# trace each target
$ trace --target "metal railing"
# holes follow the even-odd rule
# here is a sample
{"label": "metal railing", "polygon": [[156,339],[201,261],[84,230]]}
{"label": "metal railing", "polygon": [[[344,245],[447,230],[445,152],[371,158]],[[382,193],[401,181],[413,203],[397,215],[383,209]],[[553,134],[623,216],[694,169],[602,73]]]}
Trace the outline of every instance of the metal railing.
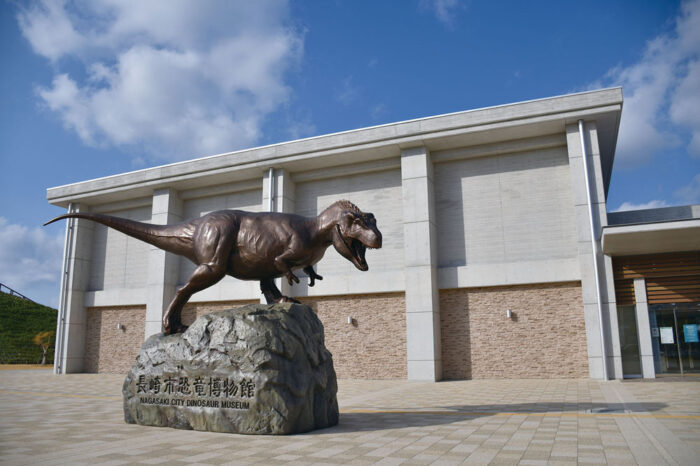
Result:
{"label": "metal railing", "polygon": [[[35,302],[34,301],[13,289],[1,283],[0,284],[0,292],[1,292],[14,296],[18,297],[31,302]],[[6,291],[2,290],[4,289],[8,290]]]}

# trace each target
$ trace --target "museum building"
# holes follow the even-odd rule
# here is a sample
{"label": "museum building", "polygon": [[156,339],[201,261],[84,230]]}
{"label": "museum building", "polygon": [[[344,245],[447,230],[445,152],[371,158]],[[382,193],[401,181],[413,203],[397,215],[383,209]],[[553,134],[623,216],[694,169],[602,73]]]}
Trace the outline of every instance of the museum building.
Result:
{"label": "museum building", "polygon": [[[47,191],[48,202],[74,212],[98,212],[156,224],[172,224],[223,209],[285,212],[314,217],[336,200],[347,199],[374,215],[384,238],[382,249],[367,251],[368,272],[362,272],[330,248],[315,269],[324,279],[311,288],[305,274],[294,287],[278,280],[282,292],[312,306],[324,324],[326,341],[339,378],[438,380],[444,379],[589,377],[593,378],[654,377],[660,374],[700,372],[700,205],[608,214],[606,204],[623,102],[622,88],[611,88],[400,122],[233,152],[52,188]],[[85,219],[67,220],[54,372],[127,372],[146,337],[161,331],[161,319],[178,286],[185,283],[194,269],[193,263]],[[186,325],[205,313],[262,301],[258,283],[228,278],[193,296],[183,311]]]}

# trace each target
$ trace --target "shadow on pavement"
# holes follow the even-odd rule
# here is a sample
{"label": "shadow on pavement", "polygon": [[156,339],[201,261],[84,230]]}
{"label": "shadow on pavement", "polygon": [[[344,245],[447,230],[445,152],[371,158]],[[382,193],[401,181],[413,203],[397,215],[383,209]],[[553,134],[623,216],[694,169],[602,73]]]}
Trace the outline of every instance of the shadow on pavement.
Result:
{"label": "shadow on pavement", "polygon": [[347,408],[346,411],[365,410],[371,412],[341,412],[339,425],[322,431],[314,431],[318,433],[369,431],[404,428],[411,427],[424,427],[449,424],[482,417],[507,414],[522,415],[546,415],[550,416],[578,414],[599,415],[605,415],[642,413],[658,411],[668,406],[663,403],[638,403],[535,403],[513,404],[483,405],[463,405],[427,408],[422,409],[393,407],[389,408],[375,407],[363,409],[359,408]]}

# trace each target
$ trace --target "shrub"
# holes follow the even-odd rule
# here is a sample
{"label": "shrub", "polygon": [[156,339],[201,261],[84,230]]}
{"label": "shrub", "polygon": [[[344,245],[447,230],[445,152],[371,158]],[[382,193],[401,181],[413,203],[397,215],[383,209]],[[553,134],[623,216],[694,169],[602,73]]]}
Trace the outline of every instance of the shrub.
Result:
{"label": "shrub", "polygon": [[[36,364],[41,362],[44,352],[39,345],[34,343],[34,338],[43,332],[54,332],[56,328],[57,316],[57,310],[14,296],[0,292],[0,364]],[[50,338],[49,344],[46,350],[46,363],[52,363],[54,358],[54,339]]]}

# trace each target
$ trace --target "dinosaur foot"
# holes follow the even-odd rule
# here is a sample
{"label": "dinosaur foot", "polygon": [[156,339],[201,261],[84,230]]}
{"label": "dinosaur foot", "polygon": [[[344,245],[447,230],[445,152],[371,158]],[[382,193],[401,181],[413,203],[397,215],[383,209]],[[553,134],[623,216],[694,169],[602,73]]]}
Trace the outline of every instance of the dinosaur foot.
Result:
{"label": "dinosaur foot", "polygon": [[171,334],[180,333],[181,333],[185,332],[188,328],[188,326],[182,324],[178,324],[180,325],[174,326],[171,330]]}
{"label": "dinosaur foot", "polygon": [[179,322],[178,323],[174,323],[171,325],[164,323],[163,328],[163,333],[166,335],[181,333],[185,332],[188,328],[189,327]]}

